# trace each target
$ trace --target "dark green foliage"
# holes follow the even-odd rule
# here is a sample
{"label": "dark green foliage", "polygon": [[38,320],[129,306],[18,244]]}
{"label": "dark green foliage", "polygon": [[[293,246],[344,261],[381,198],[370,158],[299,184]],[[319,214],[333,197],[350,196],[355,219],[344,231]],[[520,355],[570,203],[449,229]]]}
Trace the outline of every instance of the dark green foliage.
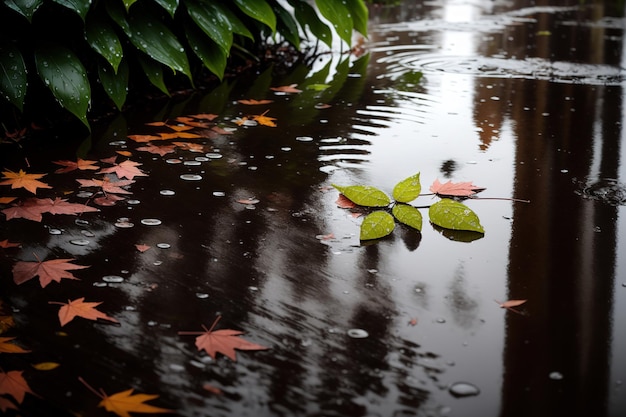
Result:
{"label": "dark green foliage", "polygon": [[[148,81],[166,94],[173,79],[183,78],[193,88],[194,77],[204,67],[221,80],[232,52],[243,52],[249,56],[265,41],[280,42],[285,41],[298,48],[303,37],[313,37],[331,46],[332,32],[320,15],[330,22],[341,39],[349,44],[354,29],[364,34],[367,28],[367,10],[363,0],[315,0],[318,11],[305,0],[233,0],[227,2],[216,0],[0,0],[0,90],[3,109],[13,107],[15,115],[47,105],[48,101],[40,99],[42,92],[53,97],[59,105],[67,110],[88,126],[87,113],[92,104],[92,91],[94,96],[106,94],[118,109],[122,108],[130,88]],[[3,113],[2,122],[9,116]]]}

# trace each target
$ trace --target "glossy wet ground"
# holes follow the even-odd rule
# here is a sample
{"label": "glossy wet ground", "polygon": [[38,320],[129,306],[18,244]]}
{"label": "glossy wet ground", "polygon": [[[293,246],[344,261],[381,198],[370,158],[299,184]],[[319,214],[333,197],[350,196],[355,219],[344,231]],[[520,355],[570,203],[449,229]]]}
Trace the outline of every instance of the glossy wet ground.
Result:
{"label": "glossy wet ground", "polygon": [[[0,356],[3,370],[20,370],[40,399],[26,394],[22,415],[42,415],[53,408],[86,416],[109,415],[77,377],[110,394],[129,389],[160,396],[149,403],[189,416],[618,416],[626,414],[626,233],[624,147],[624,22],[610,5],[557,6],[479,1],[431,3],[372,9],[369,56],[323,55],[309,68],[297,66],[286,73],[267,72],[229,82],[211,93],[176,99],[166,105],[120,115],[79,146],[50,150],[43,141],[26,143],[23,150],[2,146],[3,169],[25,168],[23,157],[56,189],[39,191],[38,196],[57,196],[96,206],[75,180],[94,176],[91,172],[54,173],[53,160],[104,159],[126,151],[149,176],[135,177],[126,200],[80,217],[44,214],[42,223],[22,219],[2,220],[0,238],[23,243],[20,249],[2,249],[2,300],[18,325],[5,333],[32,353]],[[398,181],[419,172],[425,193],[433,180],[471,181],[486,189],[479,196],[531,200],[527,203],[499,200],[466,200],[485,228],[484,236],[445,232],[426,223],[421,233],[399,225],[389,238],[370,244],[358,241],[360,220],[336,205],[338,194],[329,184],[368,184],[390,192]],[[203,145],[202,153],[180,146],[164,156],[143,151],[128,135],[155,135],[171,128],[144,124],[203,114],[218,115],[203,128],[192,130],[203,137],[174,140]],[[215,361],[195,348],[194,337],[177,333],[209,327],[220,314],[218,328],[242,330],[246,340],[272,348],[265,351],[239,351],[236,363],[220,355]],[[34,252],[41,258],[76,258],[75,263],[91,267],[74,273],[81,281],[67,280],[41,288],[35,279],[18,286],[10,279],[13,262],[34,260]],[[121,325],[77,319],[61,328],[52,302],[80,298],[103,302],[99,308]],[[234,123],[267,110],[278,127]],[[528,299],[516,312],[500,308],[497,301]],[[296,83],[303,93],[280,94],[269,88]],[[30,365],[45,362],[60,363],[53,371],[38,371]],[[237,99],[273,99],[268,105],[247,106]],[[425,195],[414,203],[425,207],[438,199]],[[5,187],[2,195],[19,195]],[[202,388],[207,383],[222,394]],[[151,246],[142,253],[135,245]]]}

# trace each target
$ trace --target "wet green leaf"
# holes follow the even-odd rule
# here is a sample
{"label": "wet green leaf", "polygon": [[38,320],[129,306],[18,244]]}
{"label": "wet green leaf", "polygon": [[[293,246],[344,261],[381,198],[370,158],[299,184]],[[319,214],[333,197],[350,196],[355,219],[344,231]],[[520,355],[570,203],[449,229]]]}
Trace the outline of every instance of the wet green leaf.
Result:
{"label": "wet green leaf", "polygon": [[148,57],[142,56],[138,56],[140,64],[145,74],[151,83],[164,93],[169,96],[170,94],[165,84],[163,76],[163,67],[157,62],[153,60]]}
{"label": "wet green leaf", "polygon": [[271,29],[273,33],[276,31],[276,17],[270,5],[264,0],[233,0],[236,5],[247,15],[260,22],[265,24]]}
{"label": "wet green leaf", "polygon": [[407,203],[416,199],[419,195],[421,191],[420,176],[420,172],[414,175],[403,180],[396,184],[393,190],[392,194],[394,199],[399,202]]}
{"label": "wet green leaf", "polygon": [[138,0],[123,0],[123,3],[127,11],[131,8],[130,7]]}
{"label": "wet green leaf", "polygon": [[392,213],[395,218],[402,223],[420,231],[422,230],[422,226],[423,220],[421,212],[416,208],[412,206],[405,204],[395,204],[392,210]]}
{"label": "wet green leaf", "polygon": [[395,227],[395,222],[392,215],[384,211],[376,211],[364,217],[360,232],[360,240],[368,240],[382,238],[392,233]]}
{"label": "wet green leaf", "polygon": [[306,86],[306,89],[311,90],[317,91],[321,91],[325,90],[330,87],[330,84],[311,84]]}
{"label": "wet green leaf", "polygon": [[292,16],[293,15],[278,4],[274,4],[274,11],[277,18],[277,27],[278,31],[287,41],[293,45],[298,49],[300,48],[300,37],[298,27],[296,22]]}
{"label": "wet green leaf", "polygon": [[128,65],[123,61],[116,74],[111,67],[104,65],[98,65],[98,72],[100,80],[104,89],[108,95],[113,101],[118,109],[121,110],[126,99],[128,87],[129,73]]}
{"label": "wet green leaf", "polygon": [[87,41],[91,48],[105,58],[116,72],[123,57],[123,51],[121,43],[113,27],[104,19],[96,14],[95,18],[89,18],[85,28],[85,33]]}
{"label": "wet green leaf", "polygon": [[442,200],[430,206],[429,211],[430,222],[447,229],[472,231],[484,233],[484,229],[480,223],[478,216],[466,205],[450,199],[442,199]]}
{"label": "wet green leaf", "polygon": [[360,0],[344,0],[346,6],[351,13],[352,18],[353,22],[353,27],[360,33],[365,36],[367,36],[368,14],[368,10],[366,5],[364,1]]}
{"label": "wet green leaf", "polygon": [[169,13],[169,15],[173,18],[177,9],[179,4],[179,0],[156,0],[154,1],[158,4]]}
{"label": "wet green leaf", "polygon": [[20,50],[14,44],[6,43],[0,43],[0,94],[22,111],[27,88],[27,70]]}
{"label": "wet green leaf", "polygon": [[4,4],[11,9],[15,11],[23,16],[30,22],[32,21],[32,17],[39,7],[43,4],[43,0],[4,0]]}
{"label": "wet green leaf", "polygon": [[84,22],[88,11],[91,5],[91,0],[55,0],[53,1],[77,13],[81,18]]}
{"label": "wet green leaf", "polygon": [[193,27],[186,27],[186,33],[187,37],[193,51],[201,60],[206,67],[222,81],[227,62],[227,55],[225,51],[212,40],[204,35],[201,31]]}
{"label": "wet green leaf", "polygon": [[345,4],[337,0],[316,0],[316,4],[321,14],[332,24],[340,38],[350,45],[352,36],[353,22],[350,11]]}
{"label": "wet green leaf", "polygon": [[296,18],[302,27],[308,27],[312,34],[327,45],[332,47],[332,33],[329,27],[321,20],[312,6],[305,2],[298,0],[288,0],[290,5],[294,8]]}
{"label": "wet green leaf", "polygon": [[[229,55],[233,40],[233,32],[229,24],[225,21],[224,17],[217,8],[209,4],[189,1],[187,4],[188,13],[192,19],[200,29],[220,47],[221,47],[226,55]],[[197,42],[194,46],[198,46]]]}
{"label": "wet green leaf", "polygon": [[374,187],[370,186],[357,185],[353,186],[341,186],[333,184],[331,185],[342,193],[346,197],[353,202],[359,205],[369,207],[385,207],[389,205],[391,201],[387,195],[382,191]]}
{"label": "wet green leaf", "polygon": [[40,77],[63,107],[67,109],[83,122],[88,128],[89,126],[86,115],[91,99],[91,93],[90,86],[85,69],[76,55],[70,50],[64,47],[56,45],[50,45],[36,50],[34,55],[37,71]]}

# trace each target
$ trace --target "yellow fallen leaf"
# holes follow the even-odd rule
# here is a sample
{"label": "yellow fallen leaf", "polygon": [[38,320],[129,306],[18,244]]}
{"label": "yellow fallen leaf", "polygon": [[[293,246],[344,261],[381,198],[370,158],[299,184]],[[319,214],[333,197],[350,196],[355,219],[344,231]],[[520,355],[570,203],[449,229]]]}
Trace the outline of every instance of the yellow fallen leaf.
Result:
{"label": "yellow fallen leaf", "polygon": [[44,362],[40,363],[31,365],[36,369],[42,371],[47,371],[52,370],[60,366],[60,364],[53,362]]}

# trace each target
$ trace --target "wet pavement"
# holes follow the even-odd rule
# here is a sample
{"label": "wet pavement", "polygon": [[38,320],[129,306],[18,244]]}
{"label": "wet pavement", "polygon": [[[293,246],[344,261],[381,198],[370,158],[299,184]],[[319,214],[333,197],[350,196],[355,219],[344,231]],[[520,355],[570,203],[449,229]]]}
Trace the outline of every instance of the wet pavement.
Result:
{"label": "wet pavement", "polygon": [[[87,416],[109,415],[78,377],[110,394],[130,389],[160,396],[148,403],[188,416],[617,416],[626,414],[626,192],[624,146],[626,53],[623,44],[625,22],[612,3],[544,3],[485,1],[437,1],[373,9],[366,55],[322,54],[311,64],[229,80],[215,90],[135,108],[95,126],[91,138],[52,149],[46,138],[0,148],[3,169],[44,173],[52,189],[39,189],[36,197],[60,197],[101,209],[77,216],[44,214],[41,222],[23,219],[0,220],[0,239],[22,243],[20,248],[0,249],[1,297],[6,315],[12,315],[17,325],[3,333],[31,353],[0,355],[3,371],[20,370],[38,398],[27,393],[20,415],[49,415],[50,410]],[[330,185],[374,185],[390,194],[396,182],[420,172],[423,192],[436,180],[469,181],[487,189],[466,203],[479,217],[486,233],[478,236],[438,229],[425,219],[421,233],[398,224],[391,237],[375,242],[359,242],[360,218],[337,206],[338,193]],[[103,178],[92,170],[54,174],[56,160],[94,159],[100,169],[113,166],[100,160],[118,155],[116,162],[132,159],[147,176],[135,176],[114,206],[97,206],[98,187],[79,187],[78,179]],[[198,351],[193,336],[177,334],[209,327],[221,315],[217,329],[241,330],[245,339],[271,349],[238,352],[236,361]],[[16,286],[10,269],[18,261],[33,261],[68,257],[89,268],[73,271],[78,280],[64,279],[41,288],[36,278]],[[78,318],[61,328],[57,317],[58,303],[84,297],[120,324]],[[177,145],[162,155],[141,149],[148,134],[157,146]],[[196,122],[176,138],[157,140],[153,138]],[[248,121],[267,111],[276,128]],[[1,187],[2,196],[33,197],[28,192]],[[528,299],[514,311],[500,308],[499,302]],[[31,366],[45,361],[61,364],[56,370],[40,371]],[[269,88],[295,84],[302,93],[280,93]],[[439,198],[421,195],[413,204],[425,208]],[[246,105],[240,99],[274,100],[268,104]],[[530,200],[526,203],[496,198]]]}

